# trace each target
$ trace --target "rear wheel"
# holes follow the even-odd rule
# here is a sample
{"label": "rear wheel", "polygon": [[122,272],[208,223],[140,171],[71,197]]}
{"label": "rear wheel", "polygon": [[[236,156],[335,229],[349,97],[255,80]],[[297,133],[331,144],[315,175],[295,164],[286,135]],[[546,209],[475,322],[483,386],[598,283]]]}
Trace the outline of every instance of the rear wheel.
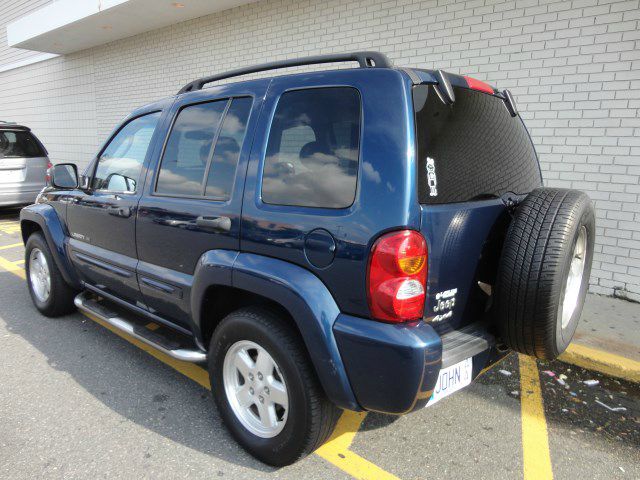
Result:
{"label": "rear wheel", "polygon": [[567,348],[575,332],[587,292],[593,254],[595,231],[595,220],[594,209],[588,196],[580,191],[561,189],[541,188],[530,193],[518,208],[508,230],[498,269],[495,300],[495,315],[504,342],[513,349],[522,353],[545,359],[555,358]]}
{"label": "rear wheel", "polygon": [[265,463],[276,466],[288,465],[319,447],[330,436],[340,411],[325,396],[307,357],[303,343],[287,323],[269,310],[258,308],[246,308],[230,314],[217,327],[212,338],[209,351],[209,371],[214,399],[226,425],[236,440],[253,455]]}
{"label": "rear wheel", "polygon": [[46,241],[41,233],[37,232],[28,237],[25,249],[25,257],[26,279],[32,300],[37,309],[44,315],[50,317],[55,317],[73,312],[75,308],[73,301],[76,291],[67,284],[54,261]]}

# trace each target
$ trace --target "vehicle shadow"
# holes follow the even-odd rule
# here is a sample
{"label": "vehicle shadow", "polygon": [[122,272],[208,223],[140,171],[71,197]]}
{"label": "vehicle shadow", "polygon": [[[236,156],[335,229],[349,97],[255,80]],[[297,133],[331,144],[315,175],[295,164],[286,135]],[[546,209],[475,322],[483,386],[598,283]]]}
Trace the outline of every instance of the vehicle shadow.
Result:
{"label": "vehicle shadow", "polygon": [[19,213],[22,207],[0,207],[0,221],[7,221],[9,220],[14,221],[18,221],[19,217]]}
{"label": "vehicle shadow", "polygon": [[9,332],[21,337],[44,355],[50,367],[69,374],[78,385],[104,405],[124,418],[160,435],[189,448],[257,472],[273,473],[279,470],[261,463],[242,450],[226,430],[215,408],[209,391],[98,324],[78,313],[54,319],[44,317],[33,307],[24,283],[17,275],[0,270],[0,318],[5,322]]}

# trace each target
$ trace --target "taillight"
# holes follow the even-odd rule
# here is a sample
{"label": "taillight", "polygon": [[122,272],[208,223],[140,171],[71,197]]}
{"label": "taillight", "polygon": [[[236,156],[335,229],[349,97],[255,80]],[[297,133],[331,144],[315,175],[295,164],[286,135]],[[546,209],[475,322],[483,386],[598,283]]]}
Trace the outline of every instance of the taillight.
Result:
{"label": "taillight", "polygon": [[51,170],[53,166],[54,165],[50,162],[48,162],[47,165],[47,169],[45,175],[45,184],[49,186],[51,185]]}
{"label": "taillight", "polygon": [[464,77],[467,82],[468,87],[475,90],[491,94],[494,94],[494,90],[493,87],[486,83],[476,79],[466,76]]}
{"label": "taillight", "polygon": [[425,240],[421,234],[412,230],[404,230],[383,235],[373,245],[370,258],[367,279],[367,286],[369,306],[372,317],[378,320],[393,322],[402,322],[420,319],[423,315],[425,299],[425,289],[427,274],[427,248]]}

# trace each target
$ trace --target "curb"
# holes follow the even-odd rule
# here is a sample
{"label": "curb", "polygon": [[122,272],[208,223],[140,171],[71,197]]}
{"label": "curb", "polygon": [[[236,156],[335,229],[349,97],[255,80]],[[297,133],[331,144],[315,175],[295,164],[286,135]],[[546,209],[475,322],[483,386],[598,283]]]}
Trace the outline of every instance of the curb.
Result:
{"label": "curb", "polygon": [[640,383],[640,362],[638,361],[575,343],[570,345],[566,351],[557,358],[562,362],[578,366],[589,370],[593,370],[601,373],[631,382]]}

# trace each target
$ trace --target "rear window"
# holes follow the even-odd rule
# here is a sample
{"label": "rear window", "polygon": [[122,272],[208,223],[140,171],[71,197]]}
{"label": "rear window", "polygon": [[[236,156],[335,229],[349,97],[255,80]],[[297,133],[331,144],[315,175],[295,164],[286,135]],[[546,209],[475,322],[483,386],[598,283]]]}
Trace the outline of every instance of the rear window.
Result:
{"label": "rear window", "polygon": [[47,154],[33,135],[33,134],[27,131],[18,131],[4,130],[0,132],[0,158],[23,158],[43,157]]}
{"label": "rear window", "polygon": [[454,87],[455,103],[450,106],[444,104],[439,98],[433,86],[421,85],[414,87],[413,96],[416,126],[418,165],[419,199],[421,203],[436,204],[460,202],[499,197],[508,192],[524,194],[540,186],[542,182],[536,154],[530,138],[520,117],[512,117],[501,99],[490,95],[464,88]]}

